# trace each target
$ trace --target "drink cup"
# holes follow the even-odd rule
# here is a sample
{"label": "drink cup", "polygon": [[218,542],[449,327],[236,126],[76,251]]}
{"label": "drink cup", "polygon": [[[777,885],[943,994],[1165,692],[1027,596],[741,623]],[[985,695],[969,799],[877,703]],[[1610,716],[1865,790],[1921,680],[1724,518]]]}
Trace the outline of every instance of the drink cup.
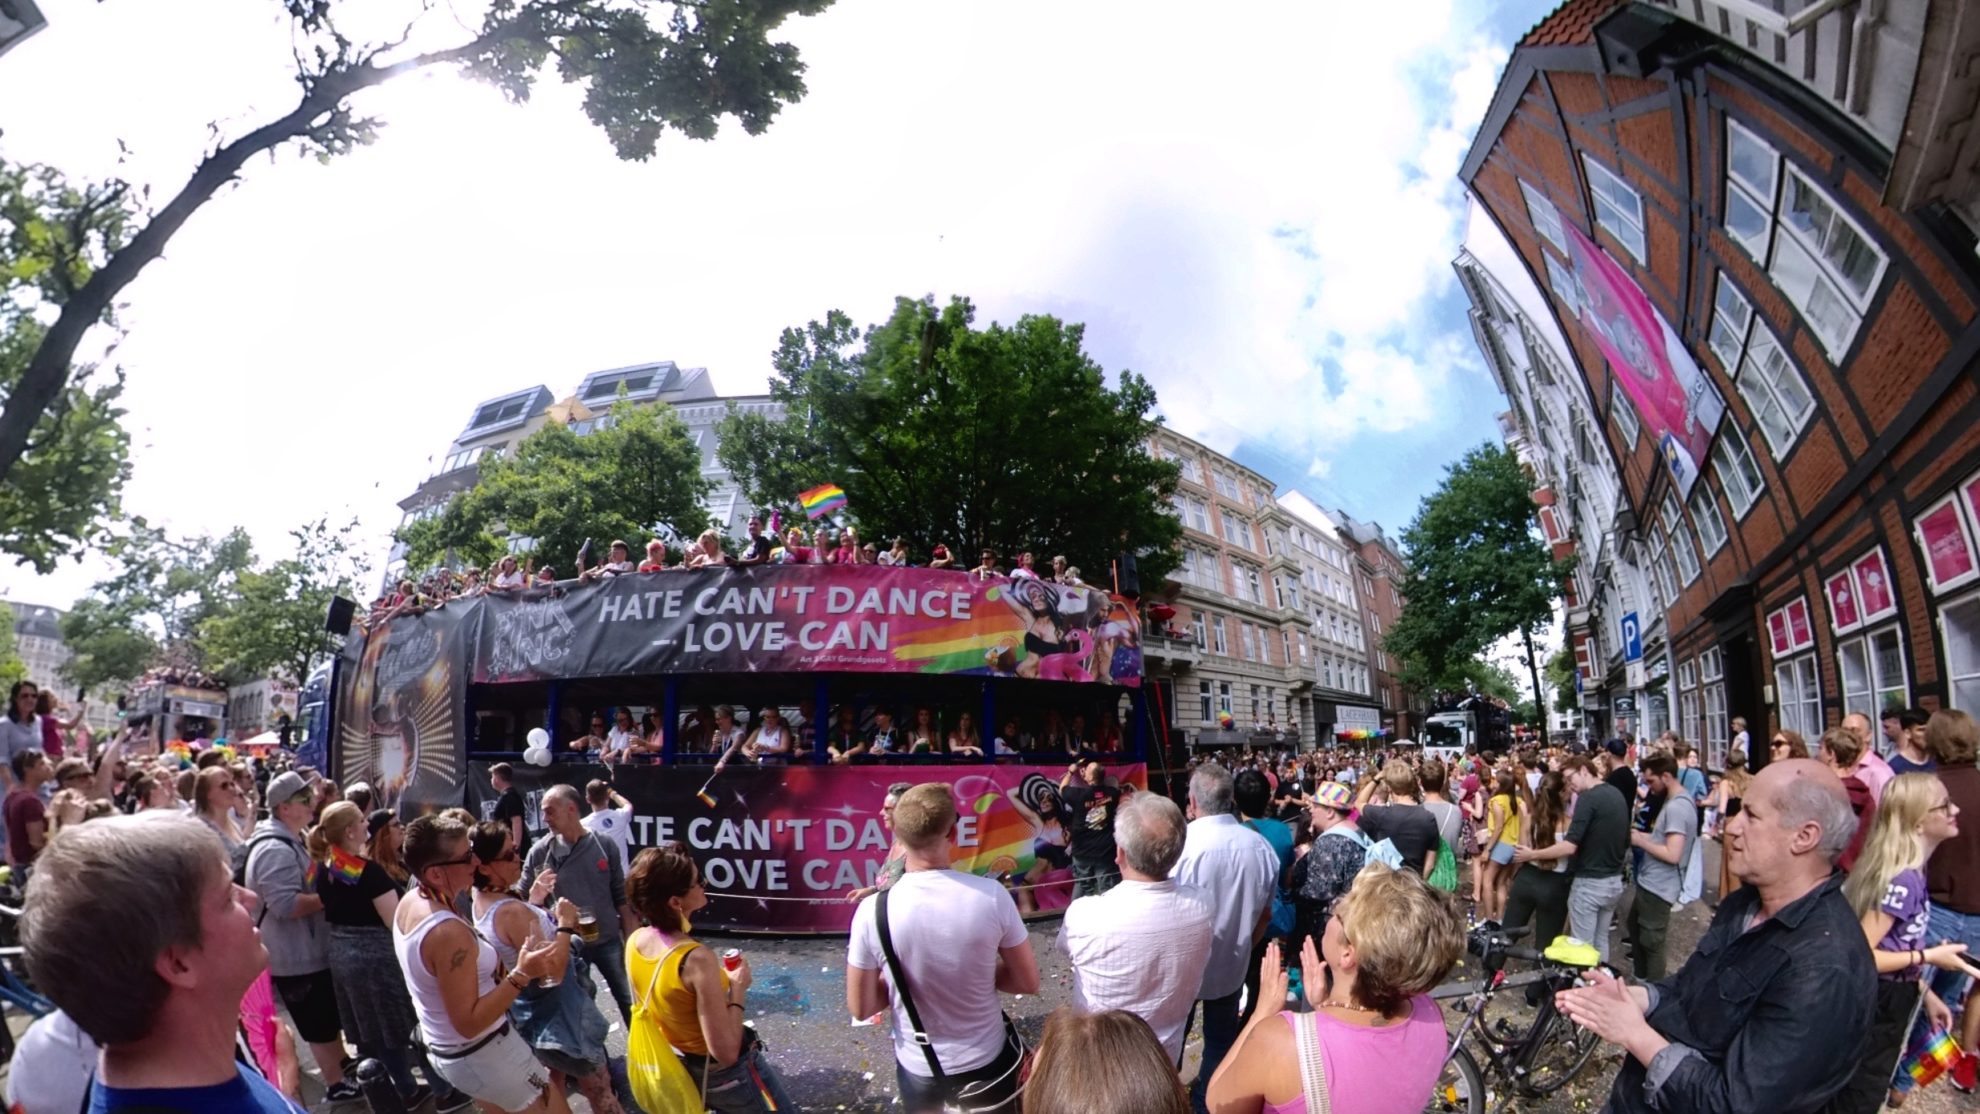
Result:
{"label": "drink cup", "polygon": [[740,950],[731,948],[724,951],[721,956],[724,969],[732,974],[740,969],[742,962]]}
{"label": "drink cup", "polygon": [[581,910],[578,926],[580,936],[587,942],[596,942],[600,935],[596,915],[589,910]]}

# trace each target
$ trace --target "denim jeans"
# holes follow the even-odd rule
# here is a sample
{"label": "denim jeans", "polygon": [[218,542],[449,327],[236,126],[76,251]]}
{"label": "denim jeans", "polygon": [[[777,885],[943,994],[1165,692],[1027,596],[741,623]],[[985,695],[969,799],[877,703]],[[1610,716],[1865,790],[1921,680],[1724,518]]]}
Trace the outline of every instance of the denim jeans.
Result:
{"label": "denim jeans", "polygon": [[[952,1102],[972,1110],[996,1111],[1000,1114],[1017,1114],[1022,1099],[1017,1068],[1023,1054],[1006,1040],[1005,1046],[989,1064],[966,1072],[944,1073],[944,1085],[938,1085],[932,1076],[912,1072],[896,1061],[896,1081],[901,1103],[909,1114],[935,1114]],[[925,1062],[916,1067],[926,1068]]]}
{"label": "denim jeans", "polygon": [[1104,894],[1122,880],[1118,865],[1113,860],[1082,860],[1075,857],[1072,861],[1072,872],[1074,879],[1073,895],[1075,899],[1080,897]]}
{"label": "denim jeans", "polygon": [[616,938],[585,943],[582,956],[598,971],[619,1008],[624,1024],[630,1026],[632,996],[625,964],[624,941]]}
{"label": "denim jeans", "polygon": [[1192,1106],[1198,1114],[1207,1114],[1207,1089],[1209,1081],[1234,1044],[1240,1032],[1239,1001],[1242,989],[1224,997],[1199,1000],[1193,1008],[1185,1033],[1185,1041],[1190,1030],[1194,1028],[1198,1011],[1203,1015],[1203,1058],[1190,1092]]}
{"label": "denim jeans", "polygon": [[1625,881],[1619,876],[1593,878],[1577,876],[1571,885],[1568,901],[1569,929],[1571,935],[1596,947],[1604,964],[1610,959],[1610,937],[1617,908],[1624,893]]}
{"label": "denim jeans", "polygon": [[786,1111],[795,1109],[779,1075],[763,1056],[761,1046],[756,1045],[729,1067],[708,1071],[705,1057],[683,1053],[681,1059],[698,1088],[704,1085],[707,1108],[719,1114],[765,1114],[771,1110]]}

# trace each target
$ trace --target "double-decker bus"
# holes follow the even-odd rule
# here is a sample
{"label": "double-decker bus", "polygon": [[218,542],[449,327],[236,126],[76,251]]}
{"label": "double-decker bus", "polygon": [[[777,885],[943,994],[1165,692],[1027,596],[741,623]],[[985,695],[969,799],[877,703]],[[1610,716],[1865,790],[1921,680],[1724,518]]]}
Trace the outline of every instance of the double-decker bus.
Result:
{"label": "double-decker bus", "polygon": [[[875,566],[778,565],[655,572],[457,599],[423,613],[402,615],[351,641],[334,674],[304,687],[304,755],[319,735],[318,703],[335,710],[324,730],[330,768],[339,782],[363,780],[404,815],[459,805],[487,818],[495,803],[488,767],[510,763],[533,830],[541,830],[540,797],[548,786],[604,779],[633,804],[633,848],[681,840],[697,855],[713,902],[701,919],[711,927],[768,932],[844,931],[853,912],[844,895],[872,881],[892,842],[877,812],[890,784],[947,781],[958,799],[957,867],[1006,880],[1029,911],[1062,908],[1069,896],[1068,832],[1085,818],[1059,816],[1056,786],[1077,757],[1099,759],[1115,781],[1146,786],[1145,753],[1166,733],[1143,698],[1138,616],[1132,602],[1099,589],[947,571]],[[614,729],[622,710],[652,750],[609,765],[569,744]],[[775,716],[790,737],[789,755],[759,759],[733,747]],[[880,739],[886,752],[844,753]]]}

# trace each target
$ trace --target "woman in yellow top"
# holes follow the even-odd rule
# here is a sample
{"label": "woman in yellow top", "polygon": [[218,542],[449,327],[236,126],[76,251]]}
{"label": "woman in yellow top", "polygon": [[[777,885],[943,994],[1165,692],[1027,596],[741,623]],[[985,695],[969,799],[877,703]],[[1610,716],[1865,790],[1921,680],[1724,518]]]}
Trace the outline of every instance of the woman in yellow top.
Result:
{"label": "woman in yellow top", "polygon": [[797,1111],[778,1074],[764,1057],[754,1030],[746,1026],[744,998],[753,978],[746,956],[734,972],[725,971],[719,956],[690,937],[690,916],[709,902],[696,865],[683,845],[678,842],[640,852],[626,879],[627,900],[648,924],[625,942],[628,977],[637,992],[633,1025],[657,1025],[664,1040],[677,1051],[709,1110],[722,1114],[757,1114]]}
{"label": "woman in yellow top", "polygon": [[1525,787],[1517,769],[1508,767],[1497,771],[1487,810],[1487,843],[1490,848],[1489,861],[1485,868],[1485,888],[1479,896],[1480,916],[1488,920],[1501,921],[1514,872],[1513,857],[1522,833],[1522,798]]}

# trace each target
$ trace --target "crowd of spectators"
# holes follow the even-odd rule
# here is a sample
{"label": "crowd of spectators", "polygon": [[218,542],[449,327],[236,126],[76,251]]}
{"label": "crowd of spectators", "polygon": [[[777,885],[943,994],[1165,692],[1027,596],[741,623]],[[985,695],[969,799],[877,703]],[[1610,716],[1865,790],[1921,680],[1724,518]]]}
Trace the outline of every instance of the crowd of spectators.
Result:
{"label": "crowd of spectators", "polygon": [[898,715],[886,704],[839,704],[820,717],[812,700],[802,700],[793,705],[766,704],[752,712],[747,706],[701,704],[683,713],[671,734],[665,727],[657,705],[619,705],[599,709],[588,716],[586,732],[563,743],[561,755],[612,764],[660,762],[670,733],[676,762],[773,765],[819,761],[822,731],[823,760],[832,764],[943,761],[982,762],[1122,754],[1129,746],[1126,730],[1117,711],[1104,710],[1089,718],[1085,712],[1050,709],[1034,714],[1012,714],[995,732],[984,732],[976,722],[976,713],[919,703]]}
{"label": "crowd of spectators", "polygon": [[589,583],[619,576],[716,567],[740,567],[770,564],[814,564],[885,567],[908,567],[947,570],[981,579],[1032,579],[1076,587],[1086,585],[1077,567],[1069,565],[1065,556],[1055,556],[1041,569],[1030,551],[1018,553],[1007,570],[993,549],[982,549],[976,566],[965,565],[945,543],[934,543],[925,559],[912,552],[902,537],[895,537],[886,548],[860,538],[856,526],[819,526],[814,533],[794,525],[775,535],[764,532],[762,518],[749,518],[746,536],[730,551],[719,532],[709,528],[691,542],[676,545],[656,536],[638,552],[625,540],[613,540],[594,558],[588,542],[576,555],[568,578],[550,564],[536,565],[534,557],[507,555],[490,568],[435,568],[416,578],[402,578],[394,590],[374,598],[367,612],[370,624],[439,607],[456,598],[556,589],[561,580]]}

